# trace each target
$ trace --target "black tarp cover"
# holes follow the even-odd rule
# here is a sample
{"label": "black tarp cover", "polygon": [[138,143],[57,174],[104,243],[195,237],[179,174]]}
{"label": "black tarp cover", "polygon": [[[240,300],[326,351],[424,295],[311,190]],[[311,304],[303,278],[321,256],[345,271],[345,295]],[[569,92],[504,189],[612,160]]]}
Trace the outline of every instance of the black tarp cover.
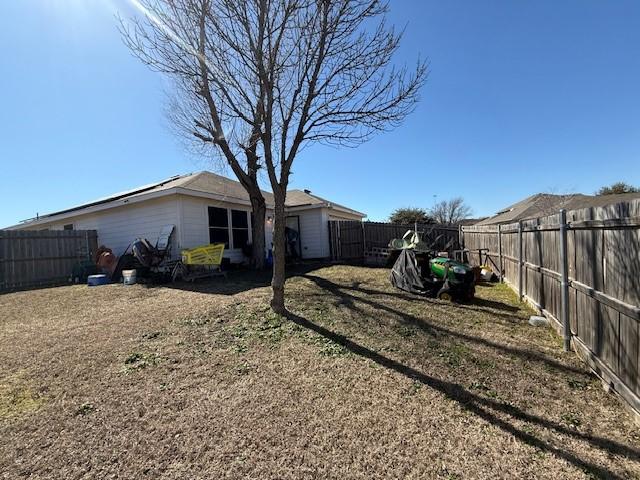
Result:
{"label": "black tarp cover", "polygon": [[394,264],[390,274],[390,281],[393,286],[397,288],[411,293],[422,294],[427,293],[428,289],[420,274],[420,268],[417,263],[414,251],[410,249],[403,249],[398,258]]}

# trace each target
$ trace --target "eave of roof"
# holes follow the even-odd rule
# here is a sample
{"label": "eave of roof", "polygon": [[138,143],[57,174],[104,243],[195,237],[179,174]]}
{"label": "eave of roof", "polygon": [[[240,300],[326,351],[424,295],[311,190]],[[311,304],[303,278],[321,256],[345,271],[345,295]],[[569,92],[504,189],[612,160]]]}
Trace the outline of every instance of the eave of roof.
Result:
{"label": "eave of roof", "polygon": [[128,197],[113,199],[108,202],[95,202],[79,209],[75,208],[69,209],[63,211],[50,214],[26,221],[20,223],[12,226],[6,227],[6,229],[22,228],[28,226],[32,226],[41,225],[74,217],[78,215],[82,215],[89,214],[118,207],[141,202],[170,195],[177,193],[177,188],[173,188],[152,192],[144,192],[133,197]]}
{"label": "eave of roof", "polygon": [[[248,206],[252,205],[247,198],[240,198],[234,195],[226,194],[221,194],[190,188],[200,178],[209,174],[211,179],[222,183],[231,182],[235,188],[236,181],[206,171],[190,174],[173,176],[165,180],[102,198],[85,204],[54,212],[32,219],[27,220],[15,225],[6,228],[11,229],[42,225],[81,215],[89,214],[109,209],[171,195],[179,194],[211,199],[223,202],[233,203]],[[317,200],[317,203],[301,204],[290,204],[285,207],[290,211],[297,211],[325,207],[365,218],[366,214],[348,208],[328,201],[319,197],[299,191],[300,193]],[[271,192],[263,192],[269,209],[273,208],[272,196]],[[168,188],[161,188],[173,182],[177,185]]]}
{"label": "eave of roof", "polygon": [[290,207],[296,207],[305,205],[314,206],[322,206],[346,213],[362,217],[363,218],[367,216],[366,214],[333,202],[313,194],[307,191],[293,190],[287,194],[289,195],[294,194],[297,196],[302,196],[310,198],[310,203],[302,204],[290,205]]}

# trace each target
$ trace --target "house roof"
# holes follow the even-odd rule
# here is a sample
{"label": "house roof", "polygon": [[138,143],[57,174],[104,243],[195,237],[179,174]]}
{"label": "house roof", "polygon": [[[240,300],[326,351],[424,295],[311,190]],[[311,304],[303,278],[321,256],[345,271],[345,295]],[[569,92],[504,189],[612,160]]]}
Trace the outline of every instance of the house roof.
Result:
{"label": "house roof", "polygon": [[308,190],[300,190],[294,189],[287,192],[286,206],[290,208],[309,207],[319,207],[319,206],[331,208],[363,217],[367,216],[366,214],[349,208],[340,204],[338,204],[313,194]]}
{"label": "house roof", "polygon": [[482,221],[486,219],[488,217],[481,217],[479,218],[468,218],[462,219],[455,224],[457,225],[464,226],[468,226],[475,225]]}
{"label": "house roof", "polygon": [[555,214],[561,209],[570,210],[593,207],[600,207],[640,198],[640,193],[632,193],[594,196],[581,194],[576,194],[558,195],[539,193],[526,198],[498,212],[493,216],[476,223],[476,225],[493,225],[504,224]]}
{"label": "house roof", "polygon": [[[26,220],[19,225],[24,225],[30,223],[45,223],[57,217],[87,210],[96,207],[109,208],[119,206],[133,199],[140,200],[149,197],[155,197],[178,193],[188,195],[210,196],[220,201],[245,204],[249,202],[249,196],[245,190],[239,182],[208,171],[202,171],[183,175],[174,176],[164,180],[94,200],[86,203]],[[340,210],[363,217],[367,216],[362,213],[334,203],[311,194],[310,191],[290,190],[287,194],[286,204],[288,208],[303,208],[326,207]],[[264,197],[268,207],[272,207],[274,203],[272,192],[262,191]]]}
{"label": "house roof", "polygon": [[[240,200],[249,201],[249,196],[244,188],[239,182],[207,171],[197,173],[185,176],[179,181],[179,186],[186,189],[200,192],[213,193],[218,195],[222,194],[230,200]],[[366,216],[362,213],[312,194],[309,190],[300,190],[294,189],[288,191],[285,205],[290,208],[305,207],[320,207],[322,206],[344,210],[357,215]],[[274,202],[272,193],[267,191],[261,190],[268,206],[272,206]],[[161,187],[164,188],[171,188],[171,185]]]}

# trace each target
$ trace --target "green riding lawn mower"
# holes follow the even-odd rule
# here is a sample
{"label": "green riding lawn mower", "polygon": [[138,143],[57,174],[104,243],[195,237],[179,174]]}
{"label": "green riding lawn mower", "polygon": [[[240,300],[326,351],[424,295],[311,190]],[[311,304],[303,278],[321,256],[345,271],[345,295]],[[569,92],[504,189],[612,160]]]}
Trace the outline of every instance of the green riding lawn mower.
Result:
{"label": "green riding lawn mower", "polygon": [[390,280],[393,286],[402,290],[412,293],[425,295],[451,301],[472,300],[475,294],[475,273],[468,264],[459,262],[443,256],[439,256],[432,246],[422,241],[420,232],[410,230],[400,239],[393,239],[389,245],[391,259],[395,259],[390,275]]}

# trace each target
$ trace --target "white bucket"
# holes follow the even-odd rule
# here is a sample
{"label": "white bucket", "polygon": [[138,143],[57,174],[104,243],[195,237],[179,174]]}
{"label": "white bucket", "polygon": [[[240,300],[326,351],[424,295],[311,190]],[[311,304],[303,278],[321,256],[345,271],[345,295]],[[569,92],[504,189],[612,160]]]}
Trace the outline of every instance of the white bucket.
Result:
{"label": "white bucket", "polygon": [[135,269],[131,270],[123,270],[122,273],[123,279],[123,283],[126,285],[131,285],[136,283],[136,279],[137,273]]}
{"label": "white bucket", "polygon": [[486,282],[490,282],[493,275],[493,272],[489,269],[482,268],[480,273],[482,280]]}

